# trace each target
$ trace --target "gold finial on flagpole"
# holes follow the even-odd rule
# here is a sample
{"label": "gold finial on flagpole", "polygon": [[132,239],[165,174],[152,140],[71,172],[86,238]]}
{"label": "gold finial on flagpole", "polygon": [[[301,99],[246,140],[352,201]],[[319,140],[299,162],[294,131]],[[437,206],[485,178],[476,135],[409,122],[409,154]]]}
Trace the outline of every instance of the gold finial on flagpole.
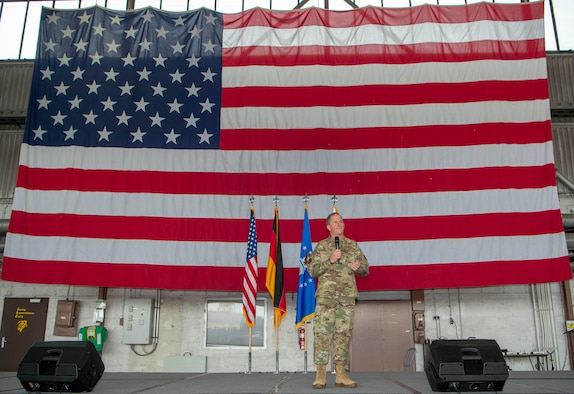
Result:
{"label": "gold finial on flagpole", "polygon": [[303,198],[304,206],[307,206],[310,199],[306,193],[305,196]]}
{"label": "gold finial on flagpole", "polygon": [[253,208],[253,203],[255,199],[253,195],[252,194],[249,198],[251,208],[252,206]]}
{"label": "gold finial on flagpole", "polygon": [[332,204],[333,202],[332,208],[332,212],[338,212],[338,210],[336,206],[336,204],[338,200],[339,199],[335,196],[337,195],[333,195],[331,198]]}
{"label": "gold finial on flagpole", "polygon": [[273,201],[276,207],[277,207],[277,206],[280,201],[279,197],[277,196],[276,195],[273,199]]}

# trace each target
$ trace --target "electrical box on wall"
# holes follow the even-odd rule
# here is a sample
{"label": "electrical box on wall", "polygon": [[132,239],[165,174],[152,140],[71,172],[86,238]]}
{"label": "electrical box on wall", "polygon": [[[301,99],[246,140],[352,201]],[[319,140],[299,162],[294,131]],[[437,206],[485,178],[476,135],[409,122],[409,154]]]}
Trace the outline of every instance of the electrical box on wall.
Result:
{"label": "electrical box on wall", "polygon": [[122,344],[150,344],[152,339],[153,315],[153,311],[154,299],[126,299],[125,302],[123,318],[123,329]]}
{"label": "electrical box on wall", "polygon": [[76,328],[78,308],[79,302],[71,300],[58,300],[56,311],[56,316],[54,328],[54,336],[71,336],[75,337],[77,334],[77,326]]}
{"label": "electrical box on wall", "polygon": [[424,311],[425,307],[424,298],[424,290],[411,290],[412,313],[413,319],[413,338],[415,343],[419,343],[421,344],[425,342],[425,320]]}

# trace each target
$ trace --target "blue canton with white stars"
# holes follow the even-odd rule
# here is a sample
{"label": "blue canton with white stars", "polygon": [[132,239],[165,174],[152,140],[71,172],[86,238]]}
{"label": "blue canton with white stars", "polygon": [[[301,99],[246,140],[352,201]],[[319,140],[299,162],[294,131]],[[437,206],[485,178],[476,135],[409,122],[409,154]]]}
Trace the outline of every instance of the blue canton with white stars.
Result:
{"label": "blue canton with white stars", "polygon": [[106,147],[198,149],[219,149],[221,89],[223,20],[221,14],[205,9],[185,13],[165,12],[150,8],[132,12],[116,11],[95,7],[81,10],[65,10],[43,9],[24,141],[32,145]]}

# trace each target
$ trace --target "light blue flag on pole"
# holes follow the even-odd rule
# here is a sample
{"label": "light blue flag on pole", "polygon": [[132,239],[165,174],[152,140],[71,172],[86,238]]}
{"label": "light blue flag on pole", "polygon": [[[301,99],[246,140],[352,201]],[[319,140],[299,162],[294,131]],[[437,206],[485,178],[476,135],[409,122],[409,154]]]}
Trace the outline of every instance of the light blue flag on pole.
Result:
{"label": "light blue flag on pole", "polygon": [[316,283],[314,278],[309,273],[306,266],[307,262],[310,260],[312,249],[312,245],[309,220],[308,215],[308,208],[305,204],[302,240],[300,254],[300,268],[298,280],[297,308],[296,313],[296,320],[295,327],[296,329],[315,316],[315,299]]}

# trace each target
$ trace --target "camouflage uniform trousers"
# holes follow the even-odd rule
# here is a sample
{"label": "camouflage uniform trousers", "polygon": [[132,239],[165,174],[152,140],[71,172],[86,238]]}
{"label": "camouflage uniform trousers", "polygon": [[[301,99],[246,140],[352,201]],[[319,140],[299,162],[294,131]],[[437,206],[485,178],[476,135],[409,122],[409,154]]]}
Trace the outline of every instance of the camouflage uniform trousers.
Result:
{"label": "camouflage uniform trousers", "polygon": [[322,297],[317,299],[314,323],[314,363],[318,365],[328,365],[331,346],[333,342],[333,360],[335,365],[345,365],[347,361],[348,357],[350,338],[353,326],[355,299],[354,297],[339,297],[336,299]]}

